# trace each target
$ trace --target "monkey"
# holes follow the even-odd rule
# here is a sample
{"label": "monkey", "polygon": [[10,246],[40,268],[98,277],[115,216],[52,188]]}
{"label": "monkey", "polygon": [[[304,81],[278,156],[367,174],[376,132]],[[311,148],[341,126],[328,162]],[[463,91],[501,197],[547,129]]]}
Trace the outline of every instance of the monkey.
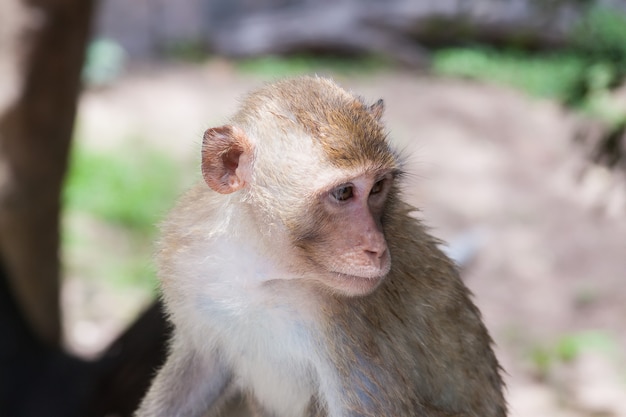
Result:
{"label": "monkey", "polygon": [[371,105],[328,78],[304,75],[267,84],[243,98],[239,109],[225,125],[205,130],[201,153],[202,180],[183,196],[162,226],[156,259],[163,301],[174,330],[168,355],[134,417],[194,417],[219,415],[224,403],[235,395],[243,395],[255,416],[271,417],[504,417],[507,413],[501,369],[493,351],[492,340],[453,262],[438,249],[439,242],[413,213],[417,210],[402,200],[405,158],[392,146],[382,119],[385,104],[380,100]]}

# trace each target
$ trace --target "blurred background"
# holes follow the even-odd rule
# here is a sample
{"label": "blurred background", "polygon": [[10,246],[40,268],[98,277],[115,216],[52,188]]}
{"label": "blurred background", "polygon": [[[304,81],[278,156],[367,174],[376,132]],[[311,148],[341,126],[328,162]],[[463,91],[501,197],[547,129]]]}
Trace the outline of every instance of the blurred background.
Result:
{"label": "blurred background", "polygon": [[130,416],[163,358],[168,329],[158,304],[152,253],[158,223],[183,191],[200,178],[199,159],[202,134],[206,128],[223,124],[246,92],[276,78],[306,74],[328,75],[371,102],[384,98],[390,139],[408,156],[406,196],[461,266],[462,277],[482,311],[504,369],[511,417],[626,417],[626,2],[617,0],[439,0],[177,0],[2,0],[0,7],[0,417]]}

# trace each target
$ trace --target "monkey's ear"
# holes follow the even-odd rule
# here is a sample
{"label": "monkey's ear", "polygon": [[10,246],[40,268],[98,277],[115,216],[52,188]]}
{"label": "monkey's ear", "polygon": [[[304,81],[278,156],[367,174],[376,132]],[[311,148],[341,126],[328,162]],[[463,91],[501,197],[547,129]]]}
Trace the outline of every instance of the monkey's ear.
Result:
{"label": "monkey's ear", "polygon": [[202,172],[205,182],[214,190],[223,194],[228,194],[236,191],[244,187],[246,183],[246,173],[250,167],[244,165],[250,161],[251,146],[244,132],[235,126],[225,125],[223,126],[209,129],[204,133],[202,151]]}
{"label": "monkey's ear", "polygon": [[376,103],[373,104],[368,107],[368,110],[376,120],[380,120],[383,114],[384,110],[384,103],[383,99],[379,99]]}

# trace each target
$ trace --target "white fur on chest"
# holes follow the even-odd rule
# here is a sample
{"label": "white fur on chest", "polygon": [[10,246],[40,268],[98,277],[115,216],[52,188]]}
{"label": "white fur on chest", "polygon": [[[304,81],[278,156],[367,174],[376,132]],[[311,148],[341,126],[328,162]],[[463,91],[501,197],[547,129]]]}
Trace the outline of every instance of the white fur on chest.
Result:
{"label": "white fur on chest", "polygon": [[295,313],[276,307],[264,312],[251,312],[255,317],[249,317],[248,323],[242,323],[229,334],[230,338],[223,341],[236,377],[235,382],[242,391],[251,393],[263,407],[279,416],[302,416],[315,390],[316,382],[314,372],[312,335]]}
{"label": "white fur on chest", "polygon": [[198,334],[191,336],[201,348],[219,350],[233,372],[234,382],[241,390],[254,396],[263,408],[277,416],[291,417],[302,416],[317,388],[316,371],[320,356],[318,350],[320,336],[313,324],[313,312],[308,304],[289,293],[289,286],[276,288],[270,283],[274,279],[290,279],[286,276],[281,276],[277,268],[248,248],[239,246],[235,249],[223,242],[212,250],[186,254],[193,265],[193,274],[186,273],[183,279],[188,287],[186,297],[190,297],[195,321],[201,327],[192,326],[186,330]]}

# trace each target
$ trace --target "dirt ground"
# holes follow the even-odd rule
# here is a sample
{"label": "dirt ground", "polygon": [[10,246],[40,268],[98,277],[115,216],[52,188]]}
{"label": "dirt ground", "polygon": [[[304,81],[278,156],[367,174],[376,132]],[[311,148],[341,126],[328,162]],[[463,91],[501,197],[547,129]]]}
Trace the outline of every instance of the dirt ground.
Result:
{"label": "dirt ground", "polygon": [[[461,80],[435,78],[398,69],[367,75],[336,75],[337,81],[373,102],[382,96],[387,104],[385,117],[392,139],[406,151],[409,175],[405,192],[435,234],[449,242],[467,260],[461,275],[473,292],[497,346],[497,353],[505,369],[511,417],[539,417],[626,416],[626,187],[623,179],[599,167],[586,165],[572,140],[578,125],[577,119],[553,102],[531,99],[513,90]],[[265,81],[262,77],[238,72],[226,61],[213,60],[205,64],[133,68],[111,87],[85,91],[80,104],[77,136],[85,146],[123,148],[129,136],[166,151],[195,168],[202,130],[222,123],[234,110],[243,93]],[[107,293],[87,305],[84,295],[102,289],[69,276],[65,288],[68,342],[75,350],[92,353],[103,347],[147,301],[149,295],[132,291],[125,294]]]}

